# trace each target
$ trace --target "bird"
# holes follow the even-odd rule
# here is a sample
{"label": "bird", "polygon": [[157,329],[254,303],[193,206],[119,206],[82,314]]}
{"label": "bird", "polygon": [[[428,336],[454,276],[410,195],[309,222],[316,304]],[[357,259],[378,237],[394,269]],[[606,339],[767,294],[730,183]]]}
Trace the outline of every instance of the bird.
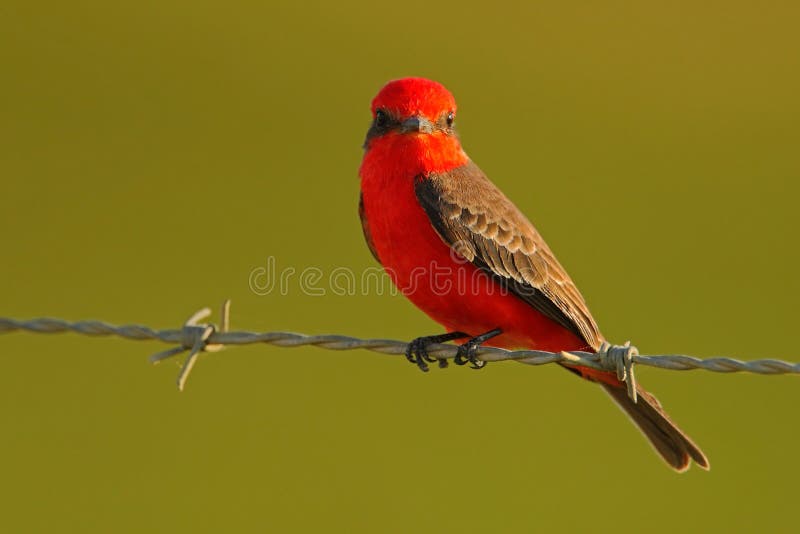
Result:
{"label": "bird", "polygon": [[[407,77],[386,82],[371,102],[372,120],[363,146],[364,152],[359,171],[360,181],[359,215],[368,248],[403,295],[445,329],[444,333],[415,338],[407,345],[406,358],[425,372],[433,361],[446,368],[447,360],[432,358],[426,350],[431,344],[452,341],[459,342],[455,363],[479,369],[485,364],[475,354],[481,345],[515,349],[595,352],[606,342],[577,287],[529,219],[495,186],[465,152],[455,127],[457,108],[453,94],[439,82],[419,77]],[[692,462],[708,470],[709,462],[702,450],[672,421],[654,396],[637,385],[637,401],[632,400],[617,373],[584,367],[564,366],[567,370],[601,386],[638,427],[667,464],[679,472],[687,470]]]}

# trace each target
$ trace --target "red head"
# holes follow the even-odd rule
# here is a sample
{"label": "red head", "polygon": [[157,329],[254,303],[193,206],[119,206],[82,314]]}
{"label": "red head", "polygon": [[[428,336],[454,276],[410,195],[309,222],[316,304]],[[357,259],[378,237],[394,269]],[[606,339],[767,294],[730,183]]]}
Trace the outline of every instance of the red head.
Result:
{"label": "red head", "polygon": [[378,151],[393,158],[402,157],[409,167],[421,166],[424,171],[443,170],[464,164],[467,160],[454,129],[456,102],[451,93],[440,83],[422,78],[404,78],[388,82],[372,101],[373,122],[368,132],[364,147],[368,153]]}
{"label": "red head", "polygon": [[378,109],[382,109],[399,118],[407,118],[413,115],[422,115],[433,121],[439,118],[442,113],[456,112],[456,104],[452,95],[444,86],[437,82],[423,78],[405,78],[388,82],[373,100],[371,108],[374,115]]}

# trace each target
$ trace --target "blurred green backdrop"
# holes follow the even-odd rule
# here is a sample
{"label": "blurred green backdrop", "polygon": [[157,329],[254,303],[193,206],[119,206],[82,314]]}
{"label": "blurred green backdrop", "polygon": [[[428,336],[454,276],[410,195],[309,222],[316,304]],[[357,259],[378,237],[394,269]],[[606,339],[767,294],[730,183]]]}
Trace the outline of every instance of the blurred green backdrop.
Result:
{"label": "blurred green backdrop", "polygon": [[[618,342],[630,338],[644,351],[796,359],[796,326],[800,89],[800,9],[796,2],[601,2],[442,4],[199,2],[9,2],[0,7],[0,221],[4,237],[0,263],[0,315],[24,318],[43,315],[175,328],[197,308],[233,298],[233,328],[410,338],[439,329],[399,296],[307,296],[291,283],[288,294],[257,295],[247,286],[250,273],[274,257],[278,268],[363,269],[373,265],[356,218],[357,174],[370,99],[386,80],[407,75],[430,76],[448,85],[460,103],[459,127],[466,150],[535,222],[582,289],[607,337]],[[4,532],[323,532],[722,531],[791,531],[797,490],[797,378],[638,370],[640,378],[711,457],[712,471],[675,475],[664,466],[622,414],[599,390],[556,368],[496,364],[479,373],[457,367],[424,375],[400,359],[370,354],[251,346],[203,356],[184,394],[173,388],[178,362],[151,368],[145,358],[165,346],[102,338],[14,334],[0,337],[0,466],[0,529]]]}

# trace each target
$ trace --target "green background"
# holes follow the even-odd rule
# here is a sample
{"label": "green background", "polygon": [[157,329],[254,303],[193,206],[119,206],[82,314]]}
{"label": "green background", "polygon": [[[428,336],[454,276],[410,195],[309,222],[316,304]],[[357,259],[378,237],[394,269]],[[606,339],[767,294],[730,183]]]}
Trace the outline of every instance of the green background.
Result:
{"label": "green background", "polygon": [[[279,267],[362,270],[375,265],[363,242],[356,212],[359,165],[370,100],[386,80],[411,74],[436,78],[456,93],[461,137],[468,153],[535,222],[583,292],[609,340],[633,339],[643,353],[679,353],[796,359],[800,84],[800,9],[796,2],[581,2],[510,4],[178,2],[11,2],[0,6],[0,315],[24,318],[42,315],[176,328],[194,310],[232,297],[234,329],[299,331],[408,339],[440,329],[397,295],[306,296],[294,281],[286,294],[257,295],[248,288],[249,274],[273,256]],[[640,379],[708,453],[713,470],[676,475],[665,467],[601,390],[555,368],[496,363],[480,373],[457,367],[424,375],[400,359],[368,353],[248,346],[202,357],[183,395],[174,390],[178,361],[151,368],[145,359],[165,345],[116,339],[20,334],[0,336],[0,529],[4,532],[518,532],[539,530],[678,531],[790,531],[796,525],[798,378],[638,370]]]}

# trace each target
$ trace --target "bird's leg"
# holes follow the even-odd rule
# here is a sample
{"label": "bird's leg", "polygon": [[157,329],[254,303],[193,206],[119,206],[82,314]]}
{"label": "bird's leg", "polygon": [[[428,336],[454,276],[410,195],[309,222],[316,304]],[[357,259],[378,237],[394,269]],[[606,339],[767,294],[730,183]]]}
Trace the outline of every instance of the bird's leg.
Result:
{"label": "bird's leg", "polygon": [[412,363],[416,364],[423,372],[428,372],[428,367],[427,362],[434,362],[438,361],[441,368],[447,367],[447,360],[430,357],[426,348],[433,344],[443,343],[457,339],[469,337],[468,334],[461,332],[453,332],[445,334],[421,337],[412,340],[407,346],[405,353],[406,358]]}
{"label": "bird's leg", "polygon": [[476,369],[480,369],[484,367],[486,362],[478,359],[476,353],[481,344],[490,339],[502,334],[502,329],[497,328],[473,338],[458,347],[457,355],[455,356],[454,363],[458,365],[463,365],[467,363],[471,363],[471,368]]}

